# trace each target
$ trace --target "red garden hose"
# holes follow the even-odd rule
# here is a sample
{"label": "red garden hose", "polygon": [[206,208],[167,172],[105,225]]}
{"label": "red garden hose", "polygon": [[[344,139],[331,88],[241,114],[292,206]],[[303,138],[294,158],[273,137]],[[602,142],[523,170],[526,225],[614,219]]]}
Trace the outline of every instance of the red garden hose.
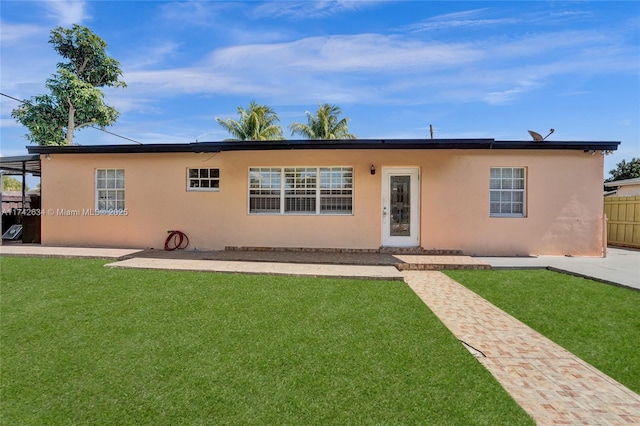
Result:
{"label": "red garden hose", "polygon": [[187,236],[183,232],[175,230],[171,230],[173,231],[168,231],[169,235],[166,239],[164,246],[164,250],[168,251],[172,251],[178,249],[184,249],[189,245],[189,240]]}

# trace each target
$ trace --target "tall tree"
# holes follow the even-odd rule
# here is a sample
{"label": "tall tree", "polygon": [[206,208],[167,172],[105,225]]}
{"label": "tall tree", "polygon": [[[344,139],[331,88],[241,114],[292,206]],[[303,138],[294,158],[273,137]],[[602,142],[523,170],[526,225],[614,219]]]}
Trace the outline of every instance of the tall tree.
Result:
{"label": "tall tree", "polygon": [[606,180],[605,182],[609,182],[618,180],[622,180],[636,178],[640,177],[640,158],[632,158],[631,161],[627,162],[623,159],[620,163],[618,163],[616,168],[609,171],[609,172],[612,177]]}
{"label": "tall tree", "polygon": [[73,141],[74,131],[90,125],[96,125],[102,128],[114,124],[119,114],[116,109],[104,103],[104,93],[98,88],[105,87],[126,87],[126,83],[120,80],[122,73],[119,62],[106,54],[107,43],[88,28],[75,24],[71,29],[58,27],[53,30],[49,41],[60,55],[68,61],[57,63],[57,71],[45,84],[51,93],[34,97],[11,112],[14,118],[29,129],[28,141],[42,145],[71,145]]}
{"label": "tall tree", "polygon": [[306,110],[308,124],[298,123],[292,123],[289,127],[292,134],[298,134],[307,139],[322,139],[326,140],[349,139],[357,139],[357,136],[348,132],[348,118],[339,118],[343,111],[337,106],[326,103],[319,105],[315,115]]}
{"label": "tall tree", "polygon": [[282,129],[278,123],[279,119],[273,109],[265,105],[259,105],[255,101],[251,101],[247,110],[238,106],[239,120],[215,118],[217,122],[231,134],[233,138],[226,139],[226,141],[255,141],[278,140],[284,139]]}

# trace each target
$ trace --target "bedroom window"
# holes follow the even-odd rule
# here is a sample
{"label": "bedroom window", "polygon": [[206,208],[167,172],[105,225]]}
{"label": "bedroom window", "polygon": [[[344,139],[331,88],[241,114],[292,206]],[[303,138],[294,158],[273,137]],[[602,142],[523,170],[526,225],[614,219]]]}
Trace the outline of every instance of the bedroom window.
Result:
{"label": "bedroom window", "polygon": [[96,210],[102,212],[116,212],[125,210],[125,182],[124,180],[125,176],[124,169],[96,169]]}
{"label": "bedroom window", "polygon": [[189,168],[187,171],[187,191],[219,191],[220,172],[218,168]]}
{"label": "bedroom window", "polygon": [[525,208],[526,192],[526,170],[522,167],[494,167],[490,169],[490,217],[525,217],[526,213]]}
{"label": "bedroom window", "polygon": [[251,168],[249,174],[249,211],[252,213],[281,213],[281,188],[282,186],[281,169],[269,168]]}
{"label": "bedroom window", "polygon": [[249,168],[249,213],[294,214],[352,214],[353,208],[353,167],[289,167],[285,168]]}

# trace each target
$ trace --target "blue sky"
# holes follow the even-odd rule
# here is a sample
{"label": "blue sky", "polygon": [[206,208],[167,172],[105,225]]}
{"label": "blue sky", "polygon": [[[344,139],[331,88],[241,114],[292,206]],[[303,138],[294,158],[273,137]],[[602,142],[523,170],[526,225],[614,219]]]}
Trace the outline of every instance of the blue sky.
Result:
{"label": "blue sky", "polygon": [[[118,123],[106,129],[143,143],[174,143],[223,140],[228,136],[214,118],[237,117],[237,106],[247,106],[251,100],[271,106],[278,114],[287,137],[290,122],[306,122],[305,111],[315,111],[319,102],[337,104],[350,119],[350,131],[362,138],[425,138],[432,123],[436,138],[494,138],[500,140],[529,140],[528,128],[545,135],[554,127],[553,140],[613,140],[623,142],[618,152],[605,158],[605,174],[621,160],[640,156],[640,2],[541,2],[311,1],[299,2],[135,1],[1,1],[1,92],[24,100],[46,92],[44,84],[60,60],[48,42],[51,29],[57,26],[86,25],[108,43],[108,53],[120,62],[128,88],[105,89],[107,103],[121,111]],[[26,155],[25,129],[9,116],[17,102],[1,97],[1,155]],[[81,145],[130,143],[88,127],[76,133],[75,141]]]}

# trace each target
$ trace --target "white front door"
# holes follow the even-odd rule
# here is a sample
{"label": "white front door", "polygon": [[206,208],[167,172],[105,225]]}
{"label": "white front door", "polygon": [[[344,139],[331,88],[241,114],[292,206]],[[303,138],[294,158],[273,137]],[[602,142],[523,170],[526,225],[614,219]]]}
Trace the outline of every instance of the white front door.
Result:
{"label": "white front door", "polygon": [[420,245],[420,203],[419,178],[420,172],[418,168],[382,168],[382,245],[390,247],[416,247]]}

